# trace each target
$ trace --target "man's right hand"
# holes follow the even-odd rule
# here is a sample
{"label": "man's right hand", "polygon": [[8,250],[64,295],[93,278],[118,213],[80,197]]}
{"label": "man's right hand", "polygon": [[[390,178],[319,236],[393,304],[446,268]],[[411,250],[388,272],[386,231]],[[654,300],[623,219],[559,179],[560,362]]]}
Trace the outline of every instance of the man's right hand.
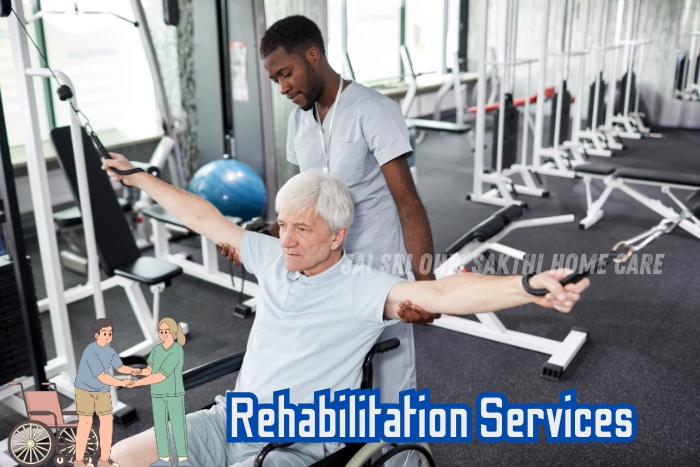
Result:
{"label": "man's right hand", "polygon": [[135,168],[131,162],[123,155],[116,153],[110,153],[111,159],[103,159],[103,164],[101,168],[106,171],[111,180],[115,182],[122,182],[132,187],[134,184],[131,176],[122,176],[109,169],[114,168],[125,171],[130,170]]}

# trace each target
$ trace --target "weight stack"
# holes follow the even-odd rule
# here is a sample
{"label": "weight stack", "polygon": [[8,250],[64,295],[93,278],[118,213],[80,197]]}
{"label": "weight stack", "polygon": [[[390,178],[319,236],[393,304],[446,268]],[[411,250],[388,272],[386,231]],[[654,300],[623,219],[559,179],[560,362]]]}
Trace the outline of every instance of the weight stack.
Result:
{"label": "weight stack", "polygon": [[[627,73],[625,73],[620,81],[617,82],[614,111],[616,115],[624,113],[624,107],[627,84]],[[633,111],[636,93],[636,77],[633,71],[631,75],[629,106],[628,110]]]}
{"label": "weight stack", "polygon": [[[0,262],[0,386],[17,378],[32,375],[32,367],[30,357],[30,342],[27,338],[24,327],[24,319],[21,308],[16,278],[12,261],[6,256],[1,256]],[[46,352],[43,337],[40,333],[30,338],[39,340],[41,366],[45,366],[47,361]],[[38,316],[39,312],[36,303],[36,294],[33,279],[30,291],[33,305],[30,311]],[[30,258],[28,262],[31,270]]]}
{"label": "weight stack", "polygon": [[[598,126],[604,125],[605,121],[605,103],[607,84],[603,79],[602,72],[600,73],[600,83],[598,99],[597,117],[596,122]],[[594,131],[596,129],[592,127],[593,117],[593,112],[595,97],[595,90],[596,84],[595,81],[591,84],[589,91],[589,101],[586,127]]]}
{"label": "weight stack", "polygon": [[556,111],[560,95],[563,95],[563,99],[561,111],[560,130],[558,145],[570,139],[571,127],[571,95],[568,90],[566,85],[566,81],[564,81],[562,91],[555,94],[552,99],[551,116],[551,121],[549,131],[549,146],[554,146],[555,123]]}
{"label": "weight stack", "polygon": [[[519,114],[517,108],[514,106],[512,94],[506,93],[505,98],[504,123],[502,157],[502,168],[508,168],[515,164],[517,160],[518,132],[519,122]],[[493,133],[491,167],[494,171],[498,168],[497,159],[499,135],[500,109],[495,111]]]}
{"label": "weight stack", "polygon": [[688,64],[688,56],[684,55],[681,59],[676,61],[676,77],[675,88],[679,91],[683,91],[685,87],[685,71]]}

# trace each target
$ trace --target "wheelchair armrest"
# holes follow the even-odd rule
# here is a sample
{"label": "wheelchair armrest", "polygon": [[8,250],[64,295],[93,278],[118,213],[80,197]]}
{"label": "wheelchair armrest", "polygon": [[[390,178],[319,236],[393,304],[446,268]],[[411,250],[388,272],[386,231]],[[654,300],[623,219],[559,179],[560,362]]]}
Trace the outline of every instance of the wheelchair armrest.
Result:
{"label": "wheelchair armrest", "polygon": [[79,415],[77,411],[64,411],[61,413],[65,416],[77,416]]}
{"label": "wheelchair armrest", "polygon": [[397,338],[392,338],[378,343],[373,346],[367,354],[363,363],[363,374],[361,386],[361,389],[368,389],[372,388],[373,378],[373,368],[372,361],[375,355],[393,350],[400,346],[400,340]]}
{"label": "wheelchair armrest", "polygon": [[241,365],[246,351],[242,351],[199,366],[191,369],[183,373],[184,390],[195,388],[240,370]]}
{"label": "wheelchair armrest", "polygon": [[276,449],[286,448],[286,447],[290,446],[295,443],[268,443],[260,450],[256,456],[254,463],[254,467],[262,467],[265,457],[272,451]]}
{"label": "wheelchair armrest", "polygon": [[48,411],[28,411],[28,415],[31,420],[31,416],[52,416],[54,420],[53,428],[54,427],[58,426],[57,416],[54,412]]}
{"label": "wheelchair armrest", "polygon": [[371,359],[377,353],[384,353],[395,349],[400,346],[400,340],[397,338],[391,338],[384,341],[378,343],[370,349],[370,354],[369,352],[365,359]]}

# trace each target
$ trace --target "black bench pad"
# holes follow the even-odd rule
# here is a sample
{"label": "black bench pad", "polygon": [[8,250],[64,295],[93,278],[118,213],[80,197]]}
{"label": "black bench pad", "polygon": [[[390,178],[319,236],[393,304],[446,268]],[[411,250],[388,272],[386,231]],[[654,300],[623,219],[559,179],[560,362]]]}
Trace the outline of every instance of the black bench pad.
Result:
{"label": "black bench pad", "polygon": [[686,185],[696,187],[700,187],[700,176],[695,174],[679,173],[668,172],[634,168],[617,168],[617,177],[625,179],[634,179],[655,182],[668,183],[682,185]]}
{"label": "black bench pad", "polygon": [[589,174],[606,176],[611,174],[615,172],[615,167],[607,165],[601,164],[589,163],[574,166],[575,172]]}
{"label": "black bench pad", "polygon": [[229,375],[240,370],[245,353],[245,350],[201,365],[191,369],[183,373],[183,382],[185,390],[192,389],[225,376]]}
{"label": "black bench pad", "polygon": [[[59,228],[66,228],[79,225],[82,225],[82,217],[80,209],[77,205],[53,213],[53,219]],[[116,198],[124,213],[129,212],[133,209],[131,205],[125,198]]]}
{"label": "black bench pad", "polygon": [[508,224],[522,216],[524,210],[521,206],[513,204],[502,208],[496,212],[466,233],[446,249],[445,254],[450,255],[457,254],[464,246],[474,240],[478,240],[480,242],[484,242],[502,231]]}
{"label": "black bench pad", "polygon": [[172,278],[179,275],[183,272],[182,268],[169,262],[152,257],[142,256],[132,263],[122,266],[114,270],[114,274],[148,285],[154,285],[165,281],[167,286]]}
{"label": "black bench pad", "polygon": [[406,119],[407,126],[411,127],[412,126],[419,129],[431,131],[443,131],[453,133],[465,133],[471,130],[471,125],[461,124],[450,122],[422,119]]}

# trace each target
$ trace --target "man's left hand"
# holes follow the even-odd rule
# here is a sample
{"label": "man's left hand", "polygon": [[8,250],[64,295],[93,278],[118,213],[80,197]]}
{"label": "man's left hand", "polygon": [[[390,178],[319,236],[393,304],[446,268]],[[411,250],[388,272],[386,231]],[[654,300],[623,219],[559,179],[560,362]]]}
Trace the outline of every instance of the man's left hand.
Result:
{"label": "man's left hand", "polygon": [[574,271],[567,269],[557,269],[543,272],[531,277],[529,283],[533,288],[545,288],[549,292],[544,296],[535,298],[534,303],[546,308],[551,308],[564,313],[569,313],[573,307],[579,300],[583,291],[590,285],[590,281],[587,277],[576,283],[567,284],[565,287],[559,282]]}

